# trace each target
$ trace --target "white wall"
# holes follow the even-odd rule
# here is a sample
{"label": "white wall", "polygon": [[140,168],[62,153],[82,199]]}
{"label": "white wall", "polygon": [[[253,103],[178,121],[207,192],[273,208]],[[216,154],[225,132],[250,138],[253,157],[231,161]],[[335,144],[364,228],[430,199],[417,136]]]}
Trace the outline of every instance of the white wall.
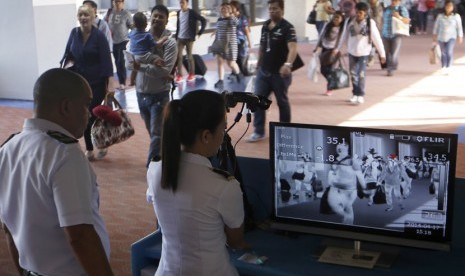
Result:
{"label": "white wall", "polygon": [[[63,54],[66,42],[72,28],[76,26],[76,6],[79,1],[75,0],[24,0],[12,1],[2,1],[3,14],[0,18],[0,35],[2,39],[0,45],[0,98],[32,100],[32,89],[35,81],[40,74],[49,69],[57,66]],[[305,23],[306,18],[316,0],[307,1],[303,0],[286,1],[285,18],[295,26],[299,41],[316,40],[317,34],[314,25],[309,25]],[[203,34],[194,45],[194,53],[202,55],[207,54],[207,49],[214,39],[208,34]],[[252,40],[255,47],[259,45],[261,26],[252,26]],[[152,0],[141,0],[139,4],[149,5]],[[104,1],[96,1],[100,4]]]}
{"label": "white wall", "polygon": [[23,0],[19,1],[2,1],[3,14],[0,18],[0,36],[3,40],[0,44],[0,98],[19,99],[32,100],[32,91],[34,83],[38,76],[49,68],[57,67],[64,50],[71,28],[76,25],[76,6],[74,0]]}

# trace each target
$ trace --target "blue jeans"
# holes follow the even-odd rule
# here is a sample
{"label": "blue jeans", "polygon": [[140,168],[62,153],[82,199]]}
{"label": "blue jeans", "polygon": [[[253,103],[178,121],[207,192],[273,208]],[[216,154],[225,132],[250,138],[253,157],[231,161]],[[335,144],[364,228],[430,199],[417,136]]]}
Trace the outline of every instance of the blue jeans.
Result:
{"label": "blue jeans", "polygon": [[398,59],[400,51],[401,43],[402,39],[401,36],[396,36],[392,38],[387,38],[383,37],[382,39],[384,46],[386,54],[386,61],[387,65],[386,69],[391,71],[396,70],[397,70],[398,64]]}
{"label": "blue jeans", "polygon": [[365,94],[365,79],[368,56],[361,56],[359,57],[353,56],[349,54],[349,67],[351,78],[353,89],[352,91],[353,95],[358,96],[364,96]]}
{"label": "blue jeans", "polygon": [[140,114],[150,135],[150,144],[148,158],[147,163],[147,167],[153,157],[160,156],[161,133],[162,131],[162,119],[163,110],[165,106],[169,101],[169,91],[158,93],[153,94],[149,93],[137,93],[137,97]]}
{"label": "blue jeans", "polygon": [[453,52],[456,40],[457,39],[450,39],[449,41],[445,42],[443,42],[439,41],[439,45],[441,50],[441,61],[442,67],[450,67],[451,63],[453,60]]}
{"label": "blue jeans", "polygon": [[315,24],[317,31],[318,35],[320,35],[322,30],[323,30],[324,25],[328,22],[325,21],[316,21],[316,24]]}
{"label": "blue jeans", "polygon": [[418,31],[420,31],[425,32],[427,28],[428,16],[428,11],[424,12],[422,12],[418,11],[417,15],[418,15],[417,19],[418,21],[417,23],[418,27]]}
{"label": "blue jeans", "polygon": [[[291,122],[291,111],[288,96],[288,89],[292,81],[292,75],[282,78],[279,73],[271,73],[264,71],[260,67],[257,71],[255,87],[255,94],[267,98],[268,98],[273,90],[279,109],[279,118],[280,122]],[[255,129],[254,132],[260,135],[265,135],[265,130],[266,114],[264,110],[258,109],[254,112],[254,122],[253,124]]]}
{"label": "blue jeans", "polygon": [[117,72],[118,80],[120,84],[125,85],[126,81],[127,74],[126,73],[125,60],[123,50],[125,50],[127,45],[128,41],[127,41],[122,42],[117,44],[113,44],[113,55],[115,60],[115,64]]}

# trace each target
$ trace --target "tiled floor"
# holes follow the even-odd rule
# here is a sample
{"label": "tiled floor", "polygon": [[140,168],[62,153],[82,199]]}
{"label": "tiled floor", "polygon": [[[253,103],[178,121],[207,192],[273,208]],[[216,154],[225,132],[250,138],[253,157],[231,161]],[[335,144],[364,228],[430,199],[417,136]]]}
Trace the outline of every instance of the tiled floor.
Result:
{"label": "tiled floor", "polygon": [[[292,121],[302,123],[377,127],[454,133],[465,124],[465,100],[462,77],[465,76],[465,48],[463,44],[456,46],[455,62],[450,76],[438,75],[439,65],[429,65],[427,53],[431,44],[431,36],[423,35],[404,39],[402,49],[399,69],[393,77],[389,77],[376,65],[367,71],[367,91],[366,102],[362,105],[351,105],[347,100],[351,95],[350,88],[334,91],[333,97],[324,96],[325,82],[322,78],[316,84],[306,78],[306,68],[295,71],[289,95],[292,107]],[[138,113],[131,113],[130,117],[133,121],[136,132],[135,136],[127,141],[110,148],[108,158],[92,163],[97,174],[101,192],[101,209],[110,234],[112,250],[111,263],[116,275],[130,275],[130,244],[153,231],[156,226],[152,207],[145,203],[145,162],[149,141],[147,132]],[[0,141],[5,140],[9,134],[20,130],[24,118],[32,116],[31,103],[13,104],[0,100]],[[264,158],[268,157],[268,139],[253,144],[244,142],[240,137],[252,133],[251,127],[242,119],[230,132],[237,155]],[[195,88],[213,89],[213,85],[217,80],[215,60],[208,58],[206,63],[209,70],[205,79],[197,79],[195,85],[184,83],[181,89],[175,93],[175,98]],[[15,275],[5,247],[3,244],[0,248],[0,275]],[[128,89],[125,95],[127,108],[131,112],[137,112],[137,103],[134,90]],[[457,175],[461,177],[465,176],[464,144],[459,144]],[[299,52],[305,61],[309,60],[313,45],[307,44],[299,44]],[[278,120],[278,108],[274,102],[267,112],[268,120]],[[228,116],[231,124],[239,108],[232,108]],[[228,90],[245,89],[246,81],[237,87],[230,86],[226,81]],[[0,245],[4,238],[0,232]]]}

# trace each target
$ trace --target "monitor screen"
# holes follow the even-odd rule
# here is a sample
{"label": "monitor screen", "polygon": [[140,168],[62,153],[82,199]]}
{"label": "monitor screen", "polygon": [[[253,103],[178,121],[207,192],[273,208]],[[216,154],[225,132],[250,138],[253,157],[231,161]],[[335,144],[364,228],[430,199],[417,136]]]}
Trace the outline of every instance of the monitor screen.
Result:
{"label": "monitor screen", "polygon": [[457,145],[457,135],[453,134],[365,128],[270,122],[270,159],[272,164],[273,184],[273,228],[327,235],[364,241],[369,241],[434,249],[449,250],[451,241],[453,194]]}

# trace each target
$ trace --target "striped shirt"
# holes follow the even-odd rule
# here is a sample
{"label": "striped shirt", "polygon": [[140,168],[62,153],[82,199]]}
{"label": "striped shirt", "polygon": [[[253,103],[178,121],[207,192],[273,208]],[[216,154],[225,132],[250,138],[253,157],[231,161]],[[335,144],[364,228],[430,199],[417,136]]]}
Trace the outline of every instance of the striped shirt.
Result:
{"label": "striped shirt", "polygon": [[238,52],[237,37],[237,26],[239,22],[239,19],[233,16],[229,18],[224,18],[220,17],[217,22],[216,27],[217,28],[216,33],[216,39],[223,41],[228,41],[229,47],[229,52],[225,54],[224,58],[228,60],[236,60]]}

